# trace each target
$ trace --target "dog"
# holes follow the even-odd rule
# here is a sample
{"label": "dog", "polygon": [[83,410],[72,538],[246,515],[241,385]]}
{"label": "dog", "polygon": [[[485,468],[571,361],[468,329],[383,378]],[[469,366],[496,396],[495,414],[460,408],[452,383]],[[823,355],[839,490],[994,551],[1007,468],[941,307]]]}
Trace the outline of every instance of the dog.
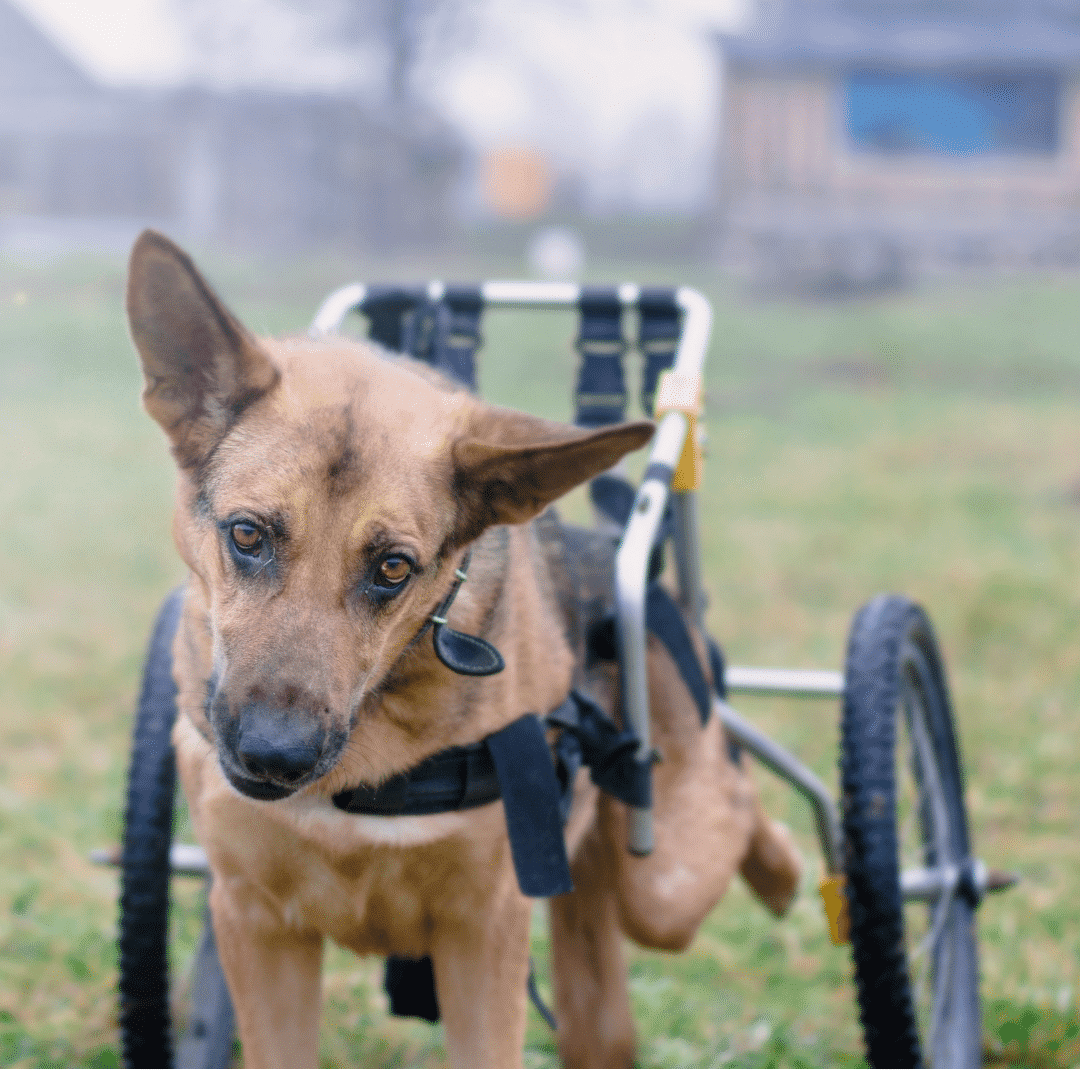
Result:
{"label": "dog", "polygon": [[[458,1068],[522,1065],[532,900],[520,887],[502,802],[416,816],[342,811],[341,792],[374,790],[441,752],[480,743],[525,715],[548,716],[577,686],[619,722],[618,666],[588,654],[584,616],[611,604],[612,541],[558,522],[549,504],[647,442],[654,426],[643,420],[587,431],[486,404],[425,365],[343,337],[256,339],[221,302],[187,256],[167,238],[148,230],[133,245],[126,298],[130,327],[145,379],[144,406],[165,432],[179,471],[173,537],[190,572],[173,653],[179,712],[172,739],[193,825],[213,870],[209,902],[219,955],[233,1001],[246,1066],[315,1067],[324,938],[359,953],[431,958],[449,1061]],[[549,901],[554,1000],[561,1059],[572,1066],[629,1066],[636,1055],[622,936],[659,949],[684,949],[737,870],[777,915],[790,905],[800,877],[799,858],[784,827],[766,817],[745,767],[733,762],[715,709],[703,724],[672,656],[650,637],[647,660],[657,763],[652,773],[656,850],[644,859],[627,854],[627,809],[578,769],[563,835],[574,888]],[[483,646],[499,659],[481,679],[458,673],[443,629],[470,655]],[[694,632],[694,648],[707,671],[706,646]]]}

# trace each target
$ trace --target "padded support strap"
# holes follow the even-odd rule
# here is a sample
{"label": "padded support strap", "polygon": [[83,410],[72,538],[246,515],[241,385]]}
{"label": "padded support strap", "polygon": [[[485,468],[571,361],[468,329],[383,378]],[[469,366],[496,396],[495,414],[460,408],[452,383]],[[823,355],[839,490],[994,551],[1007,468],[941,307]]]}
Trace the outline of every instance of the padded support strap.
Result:
{"label": "padded support strap", "polygon": [[674,289],[642,289],[638,304],[640,315],[639,346],[645,360],[642,379],[641,394],[642,407],[647,416],[653,416],[657,384],[662,371],[673,366],[681,333],[680,319],[681,314],[676,303]]}
{"label": "padded support strap", "polygon": [[360,308],[369,321],[369,337],[389,350],[397,352],[405,351],[403,339],[405,317],[424,299],[420,287],[372,287]]}
{"label": "padded support strap", "polygon": [[402,306],[400,298],[396,296],[381,299],[377,310],[374,304],[365,304],[365,312],[370,307],[378,312],[381,321],[377,324],[373,313],[370,331],[371,337],[384,342],[392,337],[395,312],[399,327],[396,350],[426,362],[449,377],[473,390],[477,388],[475,354],[481,343],[479,327],[482,313],[482,299],[478,287],[449,286],[442,301],[434,303],[425,298],[414,298],[409,306]]}
{"label": "padded support strap", "polygon": [[581,316],[580,331],[576,346],[582,358],[575,395],[576,423],[583,426],[594,427],[621,422],[625,415],[627,396],[622,361],[626,348],[621,329],[622,307],[616,291],[612,289],[584,288],[579,303]]}
{"label": "padded support strap", "polygon": [[661,640],[676,663],[681,677],[697,706],[703,727],[707,724],[711,710],[711,699],[709,687],[682,614],[675,602],[659,583],[654,581],[649,587],[646,600],[646,628]]}
{"label": "padded support strap", "polygon": [[[669,652],[698,709],[702,725],[706,726],[711,710],[711,704],[709,687],[691,640],[684,618],[676,603],[658,581],[652,581],[646,594],[646,629],[657,637]],[[590,657],[601,660],[621,660],[616,617],[612,612],[592,625],[587,632],[587,646]]]}
{"label": "padded support strap", "polygon": [[435,987],[433,966],[430,956],[415,958],[391,955],[387,957],[384,978],[384,988],[389,998],[390,1012],[394,1016],[419,1018],[433,1023],[440,1021],[440,1012]]}
{"label": "padded support strap", "polygon": [[435,339],[430,361],[435,368],[473,390],[477,389],[475,354],[483,342],[480,332],[483,302],[479,287],[451,285],[446,288],[437,321]]}

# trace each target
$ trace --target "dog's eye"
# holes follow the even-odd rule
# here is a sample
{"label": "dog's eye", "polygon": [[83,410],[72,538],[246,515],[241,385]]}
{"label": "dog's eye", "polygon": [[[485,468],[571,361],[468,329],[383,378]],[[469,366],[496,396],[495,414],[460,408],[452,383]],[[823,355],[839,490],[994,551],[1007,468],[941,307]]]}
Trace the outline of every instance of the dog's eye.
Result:
{"label": "dog's eye", "polygon": [[263,537],[261,531],[255,526],[248,522],[238,522],[231,527],[231,537],[238,550],[245,555],[257,555],[261,547]]}
{"label": "dog's eye", "polygon": [[377,569],[374,579],[376,584],[385,588],[394,588],[402,584],[408,578],[412,571],[412,566],[406,558],[398,555],[392,555],[385,558]]}

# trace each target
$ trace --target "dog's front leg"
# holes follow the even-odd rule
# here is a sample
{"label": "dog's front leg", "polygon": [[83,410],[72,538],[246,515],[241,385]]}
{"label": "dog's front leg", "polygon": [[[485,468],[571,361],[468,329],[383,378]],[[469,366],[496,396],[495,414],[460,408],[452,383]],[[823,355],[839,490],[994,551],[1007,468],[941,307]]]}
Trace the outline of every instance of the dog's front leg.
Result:
{"label": "dog's front leg", "polygon": [[498,903],[478,904],[471,919],[456,918],[437,927],[432,950],[437,995],[451,1068],[521,1068],[527,1018],[527,991],[531,902],[521,895],[514,885]]}
{"label": "dog's front leg", "polygon": [[614,872],[604,840],[595,830],[587,834],[573,861],[574,892],[552,898],[549,903],[552,971],[559,1054],[565,1068],[631,1068],[635,1062],[636,1040],[628,993],[628,977],[617,901],[614,890]]}
{"label": "dog's front leg", "polygon": [[234,1006],[246,1067],[277,1068],[316,1067],[320,1010],[320,987],[323,941],[320,935],[288,927],[248,892],[238,893],[215,882],[209,897],[218,952]]}

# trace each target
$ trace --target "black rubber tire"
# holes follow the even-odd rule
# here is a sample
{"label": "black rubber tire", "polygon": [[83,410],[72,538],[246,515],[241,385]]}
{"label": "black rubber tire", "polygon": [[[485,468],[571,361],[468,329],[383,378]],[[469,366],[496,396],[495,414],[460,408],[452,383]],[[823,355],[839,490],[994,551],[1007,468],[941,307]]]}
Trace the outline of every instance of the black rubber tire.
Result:
{"label": "black rubber tire", "polygon": [[[973,892],[963,887],[932,903],[924,959],[930,990],[912,976],[905,923],[901,884],[901,835],[898,829],[898,805],[913,803],[922,865],[971,866],[961,766],[944,668],[929,619],[918,605],[900,596],[878,596],[855,615],[848,644],[843,710],[841,772],[846,874],[858,999],[869,1063],[875,1067],[980,1067],[981,1031]],[[898,757],[898,745],[911,745],[910,774]],[[909,932],[918,913],[908,916]],[[911,799],[904,793],[910,778]]]}
{"label": "black rubber tire", "polygon": [[119,984],[123,1061],[128,1068],[168,1068],[172,1066],[172,1040],[168,980],[167,944],[170,864],[176,772],[170,733],[175,720],[177,690],[172,675],[172,644],[179,620],[184,589],[178,588],[162,604],[152,633],[136,715],[126,803],[121,868],[119,955]]}

